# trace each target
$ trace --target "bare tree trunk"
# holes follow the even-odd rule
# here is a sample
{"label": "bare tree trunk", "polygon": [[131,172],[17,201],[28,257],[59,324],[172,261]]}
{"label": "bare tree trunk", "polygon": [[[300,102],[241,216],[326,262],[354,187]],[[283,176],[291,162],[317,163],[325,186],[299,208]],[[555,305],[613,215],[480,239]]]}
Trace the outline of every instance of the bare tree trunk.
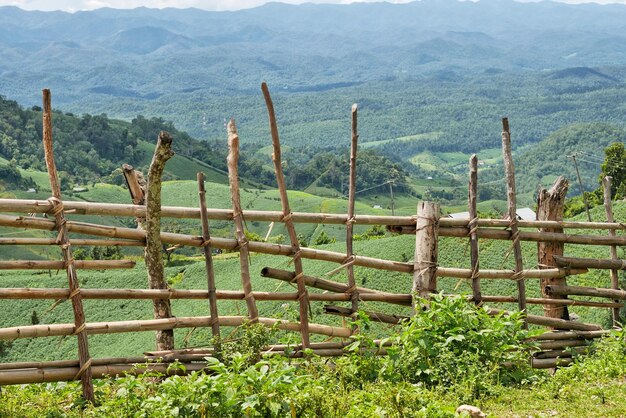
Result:
{"label": "bare tree trunk", "polygon": [[[149,289],[168,289],[164,272],[161,236],[161,179],[166,162],[174,155],[172,148],[172,138],[169,133],[161,131],[159,135],[153,158],[149,169],[146,199],[146,218],[145,222],[146,236],[145,262],[149,278]],[[174,348],[174,339],[173,330],[162,330],[156,332],[156,344],[157,350],[170,350]],[[156,319],[172,317],[171,306],[169,300],[154,300],[154,315]]]}
{"label": "bare tree trunk", "polygon": [[414,296],[414,307],[418,306],[418,297],[428,299],[431,293],[436,292],[437,282],[436,278],[438,255],[438,225],[440,208],[438,203],[430,202],[420,202],[417,207],[417,217],[416,240],[413,279],[413,287],[412,292]]}
{"label": "bare tree trunk", "polygon": [[[565,177],[561,176],[555,180],[550,190],[542,189],[538,196],[537,220],[543,220],[562,221],[563,217],[565,198],[568,190],[569,184]],[[562,256],[564,253],[564,243],[556,242],[543,241],[537,243],[538,253],[538,263],[540,269],[552,268],[556,265],[554,256]],[[544,305],[544,316],[552,318],[569,319],[568,310],[566,306],[552,305]],[[553,285],[566,285],[566,277],[561,278],[545,278],[541,279],[542,296],[547,298],[558,299],[566,299],[566,296],[552,295],[548,295],[546,291],[546,286]],[[564,228],[541,228],[539,232],[551,232],[562,233]]]}

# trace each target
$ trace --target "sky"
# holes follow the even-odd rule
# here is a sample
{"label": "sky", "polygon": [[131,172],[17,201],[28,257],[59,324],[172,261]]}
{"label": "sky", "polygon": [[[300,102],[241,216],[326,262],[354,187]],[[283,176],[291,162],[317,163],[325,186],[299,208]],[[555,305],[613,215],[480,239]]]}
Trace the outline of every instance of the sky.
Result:
{"label": "sky", "polygon": [[[62,10],[72,12],[80,10],[90,10],[103,7],[122,8],[133,8],[143,6],[154,8],[174,7],[179,8],[195,7],[208,10],[238,10],[258,6],[268,2],[268,0],[0,0],[0,6],[12,5],[28,10]],[[320,3],[347,4],[355,0],[278,0],[282,2],[295,4],[307,2]],[[626,4],[626,0],[556,0],[562,2],[574,4],[590,2],[605,4],[612,3]],[[390,3],[405,3],[412,0],[385,0]],[[382,0],[359,0],[365,2],[380,1]],[[532,0],[520,0],[524,1],[534,1]]]}

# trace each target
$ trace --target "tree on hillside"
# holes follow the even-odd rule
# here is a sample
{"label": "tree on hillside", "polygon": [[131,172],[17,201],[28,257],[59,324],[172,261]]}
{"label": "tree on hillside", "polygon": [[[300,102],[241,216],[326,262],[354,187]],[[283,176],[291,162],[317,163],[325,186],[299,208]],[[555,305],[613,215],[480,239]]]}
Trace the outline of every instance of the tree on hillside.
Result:
{"label": "tree on hillside", "polygon": [[606,176],[611,176],[613,179],[611,189],[611,194],[614,199],[622,198],[626,196],[626,150],[623,142],[614,142],[605,149],[605,159],[601,166],[602,171],[599,178],[600,186],[599,190],[602,194],[602,179]]}

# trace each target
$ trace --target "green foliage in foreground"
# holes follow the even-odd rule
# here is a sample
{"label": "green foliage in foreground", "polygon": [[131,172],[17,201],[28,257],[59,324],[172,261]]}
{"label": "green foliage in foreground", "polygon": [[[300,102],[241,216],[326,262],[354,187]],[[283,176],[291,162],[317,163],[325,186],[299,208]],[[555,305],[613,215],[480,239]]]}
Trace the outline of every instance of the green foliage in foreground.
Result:
{"label": "green foliage in foreground", "polygon": [[[80,416],[187,417],[454,417],[457,405],[472,402],[491,416],[547,416],[624,416],[626,409],[621,397],[626,371],[626,333],[618,330],[596,344],[593,355],[580,357],[572,367],[560,369],[552,376],[529,368],[525,357],[532,348],[521,341],[529,335],[522,329],[519,315],[490,317],[483,308],[477,308],[460,298],[439,298],[431,302],[429,311],[420,311],[392,338],[387,357],[373,355],[377,345],[367,335],[368,319],[362,316],[355,322],[362,332],[355,336],[344,357],[328,360],[312,356],[305,360],[290,361],[278,356],[258,361],[258,349],[275,336],[259,325],[249,325],[241,328],[218,358],[207,358],[208,373],[195,372],[188,376],[157,379],[152,375],[96,380],[97,406],[84,406],[78,383],[61,383],[4,387],[0,404],[0,417],[21,416],[76,417]],[[502,367],[504,361],[510,362],[511,367]]]}

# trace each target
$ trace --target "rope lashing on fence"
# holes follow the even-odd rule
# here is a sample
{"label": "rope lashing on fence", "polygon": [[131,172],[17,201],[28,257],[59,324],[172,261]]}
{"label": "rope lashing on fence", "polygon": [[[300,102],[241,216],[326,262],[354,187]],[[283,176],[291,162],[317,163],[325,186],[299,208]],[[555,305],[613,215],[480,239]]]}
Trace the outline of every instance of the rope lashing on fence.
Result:
{"label": "rope lashing on fence", "polygon": [[83,323],[73,331],[71,335],[75,336],[86,330],[86,325],[87,324]]}
{"label": "rope lashing on fence", "polygon": [[280,223],[281,222],[285,223],[293,219],[293,214],[294,213],[290,212],[289,213],[281,215],[280,219]]}
{"label": "rope lashing on fence", "polygon": [[427,271],[434,268],[436,270],[439,266],[438,262],[433,262],[429,260],[418,260],[417,262],[420,266],[425,265],[427,266],[420,270],[419,270],[418,274],[421,275],[425,273]]}
{"label": "rope lashing on fence", "polygon": [[89,358],[83,365],[76,374],[73,378],[72,380],[79,380],[84,374],[92,365],[92,358]]}
{"label": "rope lashing on fence", "polygon": [[479,218],[477,217],[475,217],[469,221],[468,224],[468,231],[467,236],[470,236],[476,233],[478,233],[478,222]]}
{"label": "rope lashing on fence", "polygon": [[347,227],[347,225],[356,223],[356,218],[357,217],[353,216],[352,217],[346,220],[345,224]]}

